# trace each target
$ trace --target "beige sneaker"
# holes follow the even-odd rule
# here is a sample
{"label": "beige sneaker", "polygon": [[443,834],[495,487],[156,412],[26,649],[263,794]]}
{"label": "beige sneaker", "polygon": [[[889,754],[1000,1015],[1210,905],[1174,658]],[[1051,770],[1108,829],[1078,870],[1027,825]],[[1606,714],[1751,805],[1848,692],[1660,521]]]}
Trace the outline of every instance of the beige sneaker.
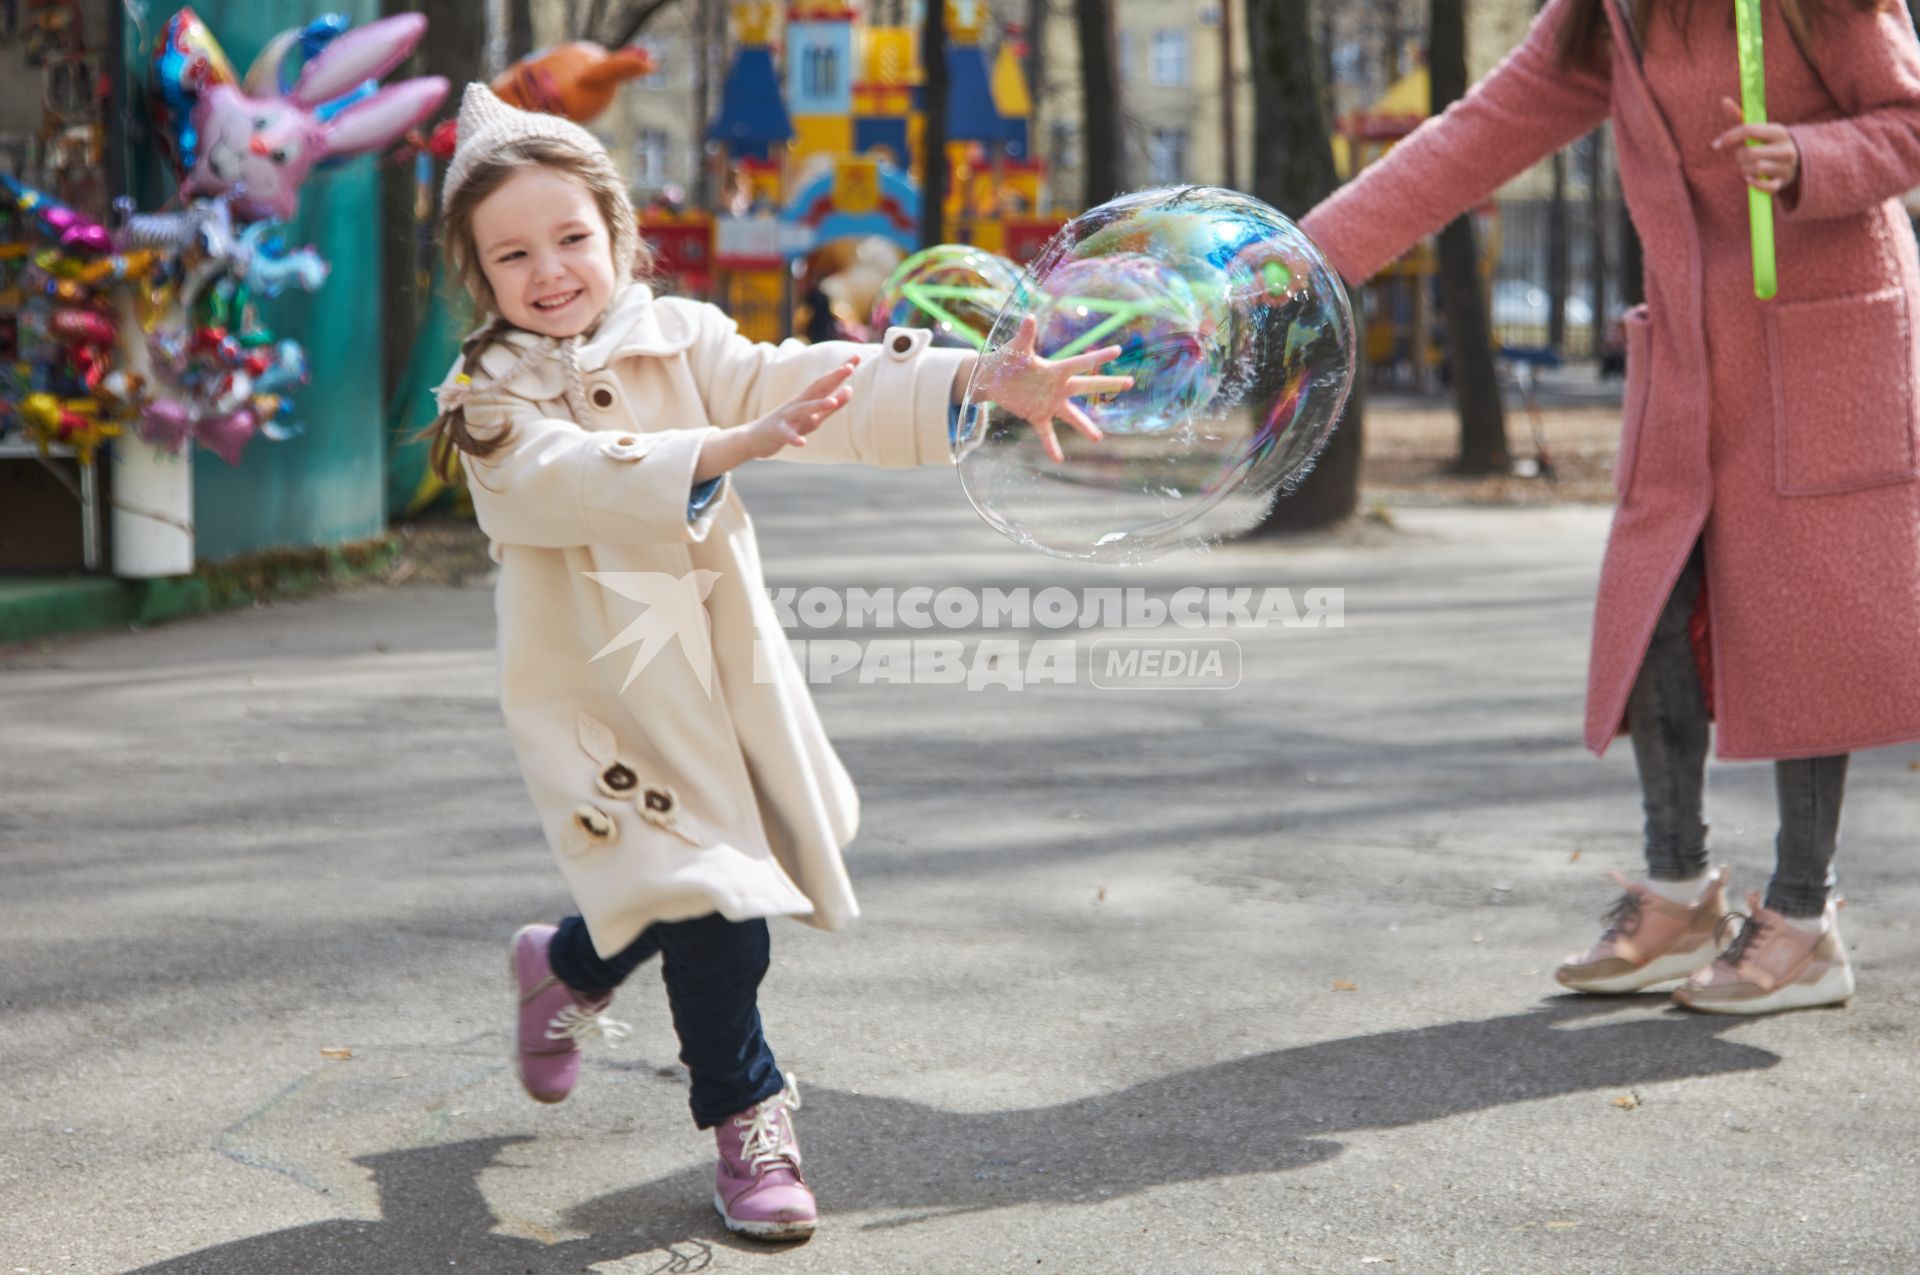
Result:
{"label": "beige sneaker", "polygon": [[1758,893],[1749,896],[1751,913],[1740,917],[1744,921],[1737,935],[1712,964],[1674,992],[1674,1000],[1683,1007],[1701,1012],[1753,1015],[1800,1008],[1847,1003],[1855,989],[1854,976],[1837,928],[1837,904],[1829,901],[1819,931],[1807,931],[1780,914],[1763,907]]}
{"label": "beige sneaker", "polygon": [[1611,874],[1625,891],[1603,917],[1606,927],[1598,941],[1583,953],[1570,954],[1556,970],[1556,981],[1573,991],[1621,995],[1690,976],[1707,966],[1720,947],[1715,931],[1728,911],[1725,896],[1727,872],[1724,866],[1709,871],[1698,896],[1689,904],[1666,900],[1642,882],[1630,882],[1617,872]]}

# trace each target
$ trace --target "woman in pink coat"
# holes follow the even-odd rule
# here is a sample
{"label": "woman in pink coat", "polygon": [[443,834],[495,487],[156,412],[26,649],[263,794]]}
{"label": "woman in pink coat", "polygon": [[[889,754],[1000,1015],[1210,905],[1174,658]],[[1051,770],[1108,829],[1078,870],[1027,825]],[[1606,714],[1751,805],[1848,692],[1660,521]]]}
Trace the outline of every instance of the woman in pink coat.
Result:
{"label": "woman in pink coat", "polygon": [[[1919,272],[1914,235],[1895,198],[1920,183],[1920,48],[1904,7],[1870,0],[1762,0],[1769,125],[1738,125],[1738,61],[1732,0],[1549,0],[1523,44],[1471,92],[1314,210],[1302,224],[1347,279],[1358,282],[1537,161],[1612,119],[1625,198],[1645,247],[1647,304],[1628,313],[1628,382],[1616,478],[1619,501],[1599,582],[1587,699],[1585,742],[1598,754],[1622,729],[1631,734],[1645,797],[1648,880],[1627,882],[1598,942],[1559,967],[1558,979],[1573,990],[1622,993],[1684,978],[1675,1000],[1691,1009],[1746,1014],[1846,1001],[1854,984],[1828,895],[1848,753],[1920,738],[1920,453],[1916,452]],[[1724,951],[1726,870],[1709,871],[1702,794],[1710,717],[1722,759],[1774,759],[1781,810],[1775,877]],[[1779,296],[1753,296],[1747,187],[1775,195]]]}

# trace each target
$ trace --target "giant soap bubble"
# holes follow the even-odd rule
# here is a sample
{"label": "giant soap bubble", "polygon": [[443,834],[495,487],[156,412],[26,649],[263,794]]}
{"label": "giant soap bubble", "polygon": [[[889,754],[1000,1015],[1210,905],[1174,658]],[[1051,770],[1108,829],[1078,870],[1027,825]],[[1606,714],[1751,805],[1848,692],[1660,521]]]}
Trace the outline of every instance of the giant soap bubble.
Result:
{"label": "giant soap bubble", "polygon": [[1164,431],[1205,407],[1218,387],[1223,359],[1210,309],[1179,270],[1142,253],[1121,252],[1060,262],[1044,280],[1036,297],[1037,349],[1048,357],[1065,357],[1100,347],[1118,345],[1122,353],[1101,371],[1135,378],[1133,389],[1086,403],[1087,414],[1104,432],[1137,434]]}
{"label": "giant soap bubble", "polygon": [[[970,385],[955,448],[964,489],[983,518],[1016,542],[1060,557],[1107,562],[1141,561],[1182,545],[1198,548],[1246,530],[1262,520],[1277,495],[1302,480],[1336,424],[1353,376],[1354,329],[1344,286],[1308,238],[1279,212],[1249,196],[1217,188],[1183,187],[1127,195],[1075,218],[1048,243],[994,321]],[[1055,428],[1066,459],[1052,463],[1030,424],[985,399],[982,389],[1009,358],[1015,332],[1029,314],[1039,322],[1038,351],[1051,359],[1115,345],[1122,353],[1101,371],[1134,376],[1133,389],[1082,403],[1106,436],[1096,443],[1063,424]]]}
{"label": "giant soap bubble", "polygon": [[969,245],[943,244],[930,247],[903,260],[882,286],[874,300],[873,325],[876,331],[895,326],[930,329],[935,345],[981,350],[994,323],[1018,284],[1020,272],[1012,263],[997,255]]}

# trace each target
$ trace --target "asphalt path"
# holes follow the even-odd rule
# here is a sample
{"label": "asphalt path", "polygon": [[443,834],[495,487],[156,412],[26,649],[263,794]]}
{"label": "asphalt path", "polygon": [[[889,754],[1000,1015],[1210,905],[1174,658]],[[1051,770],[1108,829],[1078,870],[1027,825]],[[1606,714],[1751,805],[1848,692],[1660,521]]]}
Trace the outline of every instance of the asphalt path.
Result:
{"label": "asphalt path", "polygon": [[[693,1129],[659,982],[643,971],[615,1003],[633,1038],[590,1054],[579,1092],[552,1109],[527,1101],[512,1078],[505,943],[518,925],[565,909],[494,701],[490,588],[382,587],[0,656],[0,1272],[421,1272],[1872,1271],[1920,1270],[1920,950],[1913,850],[1920,748],[1884,749],[1855,759],[1840,868],[1859,992],[1851,1007],[1751,1021],[1687,1016],[1658,996],[1586,1000],[1554,994],[1552,964],[1591,937],[1612,890],[1602,872],[1637,859],[1637,789],[1626,749],[1595,761],[1578,743],[1588,620],[1607,511],[1418,509],[1334,537],[1237,545],[1117,573],[1017,551],[976,521],[944,472],[881,474],[764,466],[743,477],[772,581],[783,588],[1100,588],[1343,591],[1342,624],[1179,630],[806,630],[809,640],[1076,641],[1073,684],[890,683],[845,675],[816,689],[827,724],[863,791],[863,829],[849,856],[865,915],[842,935],[779,922],[764,1006],[770,1040],[805,1098],[798,1125],[825,1221],[811,1243],[781,1250],[727,1236],[709,1205],[710,1141]],[[1234,643],[1238,683],[1155,690],[1094,685],[1095,639],[1174,643],[1200,636]],[[1762,885],[1773,833],[1771,768],[1713,766],[1713,840],[1743,889]]]}

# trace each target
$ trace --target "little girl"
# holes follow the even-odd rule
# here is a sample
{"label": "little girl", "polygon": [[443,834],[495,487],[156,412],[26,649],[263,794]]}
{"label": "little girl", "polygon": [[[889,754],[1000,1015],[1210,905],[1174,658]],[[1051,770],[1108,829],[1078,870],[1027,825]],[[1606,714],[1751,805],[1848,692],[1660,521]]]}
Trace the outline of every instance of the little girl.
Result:
{"label": "little girl", "polygon": [[[729,472],[746,460],[772,457],[899,467],[949,462],[952,415],[973,368],[973,354],[928,348],[928,332],[891,329],[880,345],[752,345],[717,308],[653,295],[636,277],[649,264],[622,181],[597,140],[567,120],[511,109],[478,83],[466,89],[442,201],[448,259],[488,323],[471,337],[441,391],[433,459],[444,473],[461,453],[479,522],[497,564],[501,704],[525,779],[580,915],[520,930],[512,941],[518,1076],[534,1099],[561,1102],[577,1082],[582,1039],[626,1032],[603,1016],[616,986],[657,952],[690,1084],[695,1124],[717,1130],[716,1206],[730,1230],[765,1238],[804,1238],[817,1222],[790,1117],[800,1098],[763,1039],[755,992],[770,963],[766,917],[788,915],[835,930],[858,914],[840,852],[857,828],[857,795],[825,735],[765,591],[753,530]],[[1087,374],[1120,353],[1112,347],[1051,363],[1031,353],[1032,324],[985,391],[1039,429],[1051,453],[1056,417],[1096,440],[1100,434],[1071,397],[1128,388],[1129,378]]]}
{"label": "little girl", "polygon": [[[1764,0],[1766,101],[1777,123],[1742,126],[1733,0],[1548,0],[1525,42],[1479,85],[1308,216],[1303,224],[1347,279],[1358,281],[1540,159],[1612,119],[1624,195],[1645,248],[1647,304],[1627,313],[1628,385],[1615,484],[1620,498],[1599,583],[1588,688],[1586,743],[1598,753],[1623,729],[1630,733],[1644,793],[1647,879],[1627,883],[1596,943],[1562,962],[1558,981],[1574,990],[1618,994],[1684,978],[1674,998],[1688,1010],[1744,1015],[1847,1001],[1855,985],[1829,893],[1849,753],[1920,737],[1920,429],[1919,256],[1898,196],[1920,184],[1920,48],[1905,7],[1894,0]],[[1735,934],[1726,925],[1726,871],[1709,871],[1703,788],[1710,718],[1721,757],[1774,761],[1780,818],[1774,878]],[[1748,223],[1749,189],[1776,197],[1779,293],[1755,299]]]}

